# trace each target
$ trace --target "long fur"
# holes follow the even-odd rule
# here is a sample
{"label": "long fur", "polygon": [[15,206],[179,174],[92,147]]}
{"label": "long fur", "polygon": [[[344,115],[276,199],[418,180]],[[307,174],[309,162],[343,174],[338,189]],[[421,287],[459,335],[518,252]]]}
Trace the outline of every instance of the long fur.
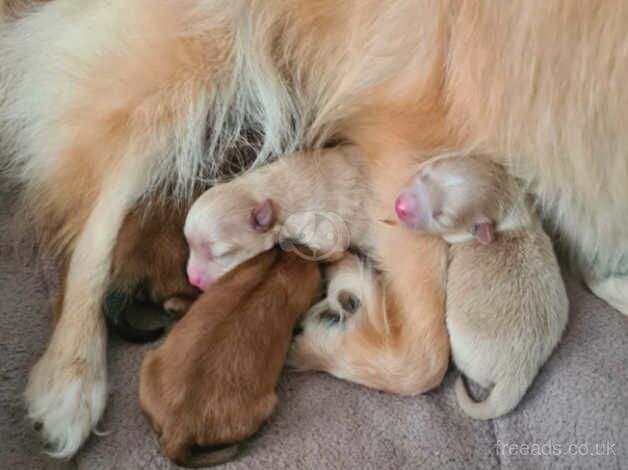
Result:
{"label": "long fur", "polygon": [[[298,148],[315,148],[340,139],[354,142],[368,155],[382,219],[390,218],[393,196],[415,171],[417,162],[444,152],[480,151],[507,165],[512,173],[522,177],[537,196],[540,209],[580,268],[595,282],[628,272],[628,128],[627,50],[628,4],[621,0],[513,2],[438,0],[290,0],[52,0],[18,13],[17,18],[4,17],[0,30],[0,131],[5,169],[24,189],[25,211],[48,249],[71,260],[62,318],[41,366],[36,368],[30,383],[53,383],[47,396],[43,387],[29,388],[29,405],[61,455],[72,455],[100,415],[104,394],[89,398],[95,367],[104,367],[103,351],[83,368],[71,369],[77,357],[87,357],[88,343],[72,339],[89,333],[102,339],[104,329],[97,327],[98,305],[108,278],[107,260],[125,214],[140,197],[157,198],[164,186],[173,185],[177,199],[189,198],[199,177],[210,181],[230,167],[236,147],[255,150],[258,164]],[[407,235],[398,227],[378,228],[378,252],[390,300],[404,313],[402,330],[428,339],[443,327],[445,252],[439,241]],[[79,377],[79,396],[89,413],[68,412],[52,420],[53,406]],[[605,285],[621,298],[627,279]],[[98,238],[96,254],[85,251],[92,237]],[[98,223],[93,211],[103,208],[107,219]],[[444,364],[430,365],[436,378]],[[81,289],[78,278],[92,280]]]}
{"label": "long fur", "polygon": [[[49,167],[64,149],[60,129],[82,125],[81,119],[117,119],[137,124],[122,146],[134,154],[149,140],[156,143],[141,152],[156,151],[149,190],[176,176],[180,196],[186,195],[198,175],[218,175],[228,149],[249,144],[257,149],[258,163],[298,148],[320,145],[336,134],[356,137],[396,107],[406,109],[395,121],[417,118],[415,123],[405,122],[395,136],[413,142],[405,129],[421,127],[421,115],[435,107],[444,107],[443,146],[487,149],[495,158],[508,163],[531,183],[545,212],[582,259],[604,264],[613,272],[626,260],[608,252],[608,246],[627,248],[623,224],[600,224],[590,207],[604,207],[613,220],[625,221],[626,177],[628,170],[624,126],[628,95],[622,82],[627,70],[626,51],[628,8],[622,1],[573,2],[556,0],[542,5],[526,2],[447,2],[407,0],[338,3],[322,0],[308,2],[167,0],[78,4],[71,0],[57,0],[37,7],[32,13],[4,27],[0,41],[3,141],[12,156],[8,162],[19,179],[34,188],[55,169]],[[437,78],[438,91],[423,88]],[[123,64],[118,71],[105,65]],[[421,148],[431,154],[435,148]]]}

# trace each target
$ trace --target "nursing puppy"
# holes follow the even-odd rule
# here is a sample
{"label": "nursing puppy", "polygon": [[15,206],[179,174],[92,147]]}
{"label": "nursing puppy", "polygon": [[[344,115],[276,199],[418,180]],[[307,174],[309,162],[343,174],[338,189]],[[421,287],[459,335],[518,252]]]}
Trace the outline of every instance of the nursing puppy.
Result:
{"label": "nursing puppy", "polygon": [[558,264],[551,244],[519,183],[510,177],[501,166],[477,156],[451,156],[438,158],[421,165],[418,175],[400,194],[396,202],[396,211],[401,222],[409,228],[442,235],[451,245],[447,287],[446,320],[454,362],[462,373],[484,387],[495,385],[488,398],[481,403],[471,399],[460,376],[455,384],[459,404],[468,415],[478,419],[490,419],[506,414],[515,408],[560,339],[568,319],[568,300]]}
{"label": "nursing puppy", "polygon": [[134,325],[127,317],[132,311],[131,307],[134,302],[149,302],[169,313],[181,316],[198,296],[199,290],[188,283],[185,266],[189,251],[183,232],[183,226],[188,206],[154,202],[153,204],[141,203],[127,215],[118,234],[112,254],[111,269],[111,281],[103,299],[102,309],[109,326],[125,339],[130,341],[139,342],[154,340],[163,333],[163,329],[142,329]]}
{"label": "nursing puppy", "polygon": [[355,147],[346,146],[323,150],[314,154],[298,153],[243,175],[227,183],[216,185],[201,195],[193,204],[186,219],[184,231],[190,250],[187,272],[191,284],[203,289],[236,266],[279,243],[286,249],[292,249],[291,242],[309,247],[316,258],[329,261],[340,258],[350,245],[372,252],[372,212],[369,208],[372,197],[369,192],[365,163]]}
{"label": "nursing puppy", "polygon": [[[141,368],[140,383],[140,403],[159,436],[163,453],[176,464],[195,467],[220,463],[233,457],[237,451],[236,443],[251,436],[271,414],[277,402],[275,390],[285,359],[295,321],[318,299],[321,280],[317,264],[276,248],[250,260],[222,278],[206,291],[172,330],[161,347],[146,354]],[[194,447],[222,446],[209,452],[192,453]]]}

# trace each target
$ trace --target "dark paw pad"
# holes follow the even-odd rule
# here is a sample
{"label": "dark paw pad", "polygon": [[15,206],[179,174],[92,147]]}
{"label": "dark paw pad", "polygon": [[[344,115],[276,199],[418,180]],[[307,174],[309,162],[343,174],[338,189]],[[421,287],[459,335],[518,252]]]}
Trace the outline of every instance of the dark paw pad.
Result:
{"label": "dark paw pad", "polygon": [[322,322],[326,322],[332,325],[340,324],[342,321],[342,316],[338,313],[330,310],[326,310],[322,312],[321,312],[319,316],[319,320]]}
{"label": "dark paw pad", "polygon": [[354,313],[361,307],[361,302],[359,298],[355,295],[349,291],[342,290],[338,294],[337,299],[344,311],[350,314]]}
{"label": "dark paw pad", "polygon": [[101,307],[108,326],[110,330],[116,333],[125,340],[130,342],[143,343],[157,340],[165,331],[163,327],[147,329],[140,328],[132,324],[127,317],[134,298],[133,294],[112,288],[105,294]]}

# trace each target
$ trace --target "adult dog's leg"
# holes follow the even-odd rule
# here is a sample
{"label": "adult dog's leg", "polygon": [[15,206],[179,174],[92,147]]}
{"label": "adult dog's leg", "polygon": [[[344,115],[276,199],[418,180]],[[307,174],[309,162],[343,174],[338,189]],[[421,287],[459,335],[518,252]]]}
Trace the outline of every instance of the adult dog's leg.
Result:
{"label": "adult dog's leg", "polygon": [[119,228],[126,213],[144,188],[145,169],[141,162],[131,160],[121,165],[106,181],[86,224],[79,236],[69,264],[62,313],[57,323],[51,340],[45,353],[32,370],[26,391],[29,417],[40,425],[44,438],[54,445],[54,455],[64,457],[73,454],[97,423],[103,413],[106,401],[106,332],[100,309],[101,296],[110,271],[110,255]]}
{"label": "adult dog's leg", "polygon": [[[123,218],[141,193],[164,186],[158,183],[176,181],[179,189],[187,189],[202,163],[213,72],[222,65],[224,56],[211,49],[223,45],[209,15],[199,18],[196,1],[116,0],[89,2],[58,0],[43,4],[27,16],[3,25],[0,36],[0,128],[11,173],[25,188],[25,209],[46,247],[69,262],[61,311],[48,349],[31,374],[26,393],[29,416],[38,422],[55,455],[65,457],[74,454],[103,413],[106,395],[105,333],[99,307],[111,267],[111,250]],[[213,57],[212,67],[207,68],[207,57]]]}

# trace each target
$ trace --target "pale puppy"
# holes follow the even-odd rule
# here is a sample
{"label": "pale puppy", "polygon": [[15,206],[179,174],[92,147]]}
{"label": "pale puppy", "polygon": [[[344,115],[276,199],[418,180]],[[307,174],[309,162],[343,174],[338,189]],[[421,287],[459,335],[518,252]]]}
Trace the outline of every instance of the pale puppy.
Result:
{"label": "pale puppy", "polygon": [[515,408],[560,339],[568,319],[568,301],[559,267],[551,244],[519,183],[508,176],[503,167],[480,157],[470,156],[450,156],[435,159],[420,166],[419,174],[400,194],[396,202],[396,210],[401,223],[413,229],[441,234],[451,245],[447,287],[446,320],[454,362],[463,374],[485,387],[494,386],[488,398],[482,402],[476,402],[469,396],[461,376],[456,383],[456,392],[459,404],[468,415],[480,419],[491,419],[505,414]]}
{"label": "pale puppy", "polygon": [[184,231],[190,248],[188,275],[191,283],[202,289],[236,266],[279,243],[291,250],[288,241],[293,240],[315,250],[318,257],[327,260],[338,259],[351,244],[367,250],[371,248],[370,231],[372,217],[368,207],[370,198],[364,166],[360,155],[354,147],[340,147],[315,153],[299,153],[245,174],[227,183],[217,185],[205,192],[194,202],[186,219]]}

